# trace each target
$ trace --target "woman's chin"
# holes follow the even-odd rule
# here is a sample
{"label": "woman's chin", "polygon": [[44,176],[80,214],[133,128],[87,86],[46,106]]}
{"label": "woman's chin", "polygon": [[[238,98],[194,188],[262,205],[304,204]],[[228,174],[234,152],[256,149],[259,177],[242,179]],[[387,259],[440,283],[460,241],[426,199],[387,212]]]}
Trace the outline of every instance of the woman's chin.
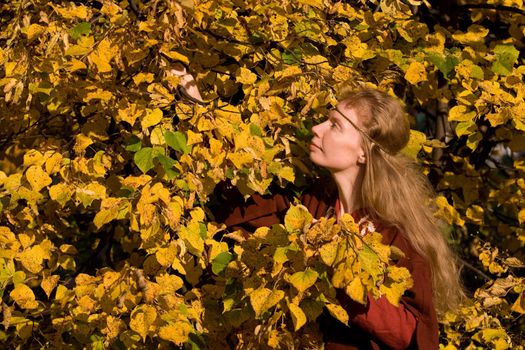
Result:
{"label": "woman's chin", "polygon": [[318,158],[315,153],[316,152],[310,152],[310,160],[315,164],[319,166],[323,166],[319,161],[317,158]]}

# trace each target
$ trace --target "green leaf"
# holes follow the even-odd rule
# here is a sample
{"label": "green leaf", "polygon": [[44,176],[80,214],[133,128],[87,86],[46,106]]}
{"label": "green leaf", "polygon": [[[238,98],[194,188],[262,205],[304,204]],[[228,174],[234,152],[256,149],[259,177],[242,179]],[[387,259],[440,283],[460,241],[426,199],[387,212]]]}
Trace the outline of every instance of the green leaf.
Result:
{"label": "green leaf", "polygon": [[155,166],[153,160],[156,153],[151,147],[145,147],[136,152],[134,156],[134,161],[137,166],[143,173],[146,173]]}
{"label": "green leaf", "polygon": [[72,28],[70,29],[69,33],[71,37],[75,40],[79,38],[83,35],[88,35],[91,31],[91,24],[88,22],[80,22]]}
{"label": "green leaf", "polygon": [[199,225],[199,233],[201,237],[201,238],[206,239],[208,234],[207,225],[202,222],[200,222]]}
{"label": "green leaf", "polygon": [[212,271],[214,274],[219,275],[226,267],[231,260],[232,260],[233,256],[231,253],[227,252],[223,252],[219,254],[212,260]]}
{"label": "green leaf", "polygon": [[309,268],[308,267],[305,271],[299,272],[294,273],[289,279],[289,281],[299,292],[303,292],[312,286],[316,282],[318,275],[316,271]]}
{"label": "green leaf", "polygon": [[182,153],[187,154],[191,152],[191,148],[192,147],[188,146],[186,137],[183,133],[178,131],[174,132],[170,131],[166,131],[165,134],[165,139],[168,146],[177,151],[184,152]]}
{"label": "green leaf", "polygon": [[494,53],[497,59],[492,65],[491,69],[494,73],[502,75],[507,75],[512,72],[513,66],[516,62],[519,56],[519,52],[513,45],[507,44],[501,45],[496,45],[494,49]]}
{"label": "green leaf", "polygon": [[293,50],[288,52],[283,52],[281,56],[283,60],[283,62],[290,65],[297,64],[301,62],[302,58],[301,50],[297,48]]}
{"label": "green leaf", "polygon": [[166,156],[162,154],[158,154],[157,153],[156,158],[162,166],[169,180],[173,179],[175,177],[179,174],[173,167],[177,162],[177,161],[168,156]]}
{"label": "green leaf", "polygon": [[262,137],[262,132],[259,126],[255,124],[251,123],[250,126],[250,131],[251,135]]}
{"label": "green leaf", "polygon": [[128,151],[135,152],[139,151],[142,147],[141,139],[134,135],[132,135],[132,136],[127,139],[126,139],[125,143],[126,145],[125,149]]}
{"label": "green leaf", "polygon": [[427,55],[427,59],[437,67],[443,74],[446,79],[450,79],[450,73],[454,70],[455,66],[459,63],[459,60],[455,57],[451,55],[443,55],[433,52],[428,52]]}
{"label": "green leaf", "polygon": [[372,248],[367,245],[365,245],[362,250],[359,251],[358,256],[361,263],[362,269],[370,274],[374,281],[380,278],[383,272],[383,265],[378,255]]}

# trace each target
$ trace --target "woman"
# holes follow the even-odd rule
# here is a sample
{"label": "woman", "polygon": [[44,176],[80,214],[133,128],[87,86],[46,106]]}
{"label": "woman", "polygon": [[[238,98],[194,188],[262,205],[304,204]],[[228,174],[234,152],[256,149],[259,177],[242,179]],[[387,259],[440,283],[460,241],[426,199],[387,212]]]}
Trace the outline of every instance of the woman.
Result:
{"label": "woman", "polygon": [[[335,108],[328,113],[328,119],[312,128],[313,136],[310,146],[310,157],[312,162],[329,170],[336,186],[316,186],[300,199],[316,219],[323,216],[334,206],[338,217],[344,213],[349,213],[358,221],[371,222],[383,236],[383,243],[396,246],[405,253],[405,257],[398,261],[396,265],[408,268],[414,280],[414,286],[404,294],[399,307],[395,307],[383,297],[376,300],[369,298],[366,306],[353,302],[342,292],[337,297],[350,316],[350,324],[356,326],[349,328],[331,317],[324,316],[319,321],[325,337],[326,349],[438,349],[438,328],[436,311],[440,314],[457,306],[463,296],[454,257],[447,244],[426,201],[432,197],[432,190],[425,178],[414,163],[400,153],[409,140],[410,129],[399,101],[385,93],[375,89],[363,89],[343,96]],[[291,201],[283,195],[266,196],[254,195],[246,202],[233,202],[231,192],[236,190],[221,187],[221,195],[230,198],[228,204],[218,211],[216,217],[230,228],[252,231],[261,226],[268,226],[281,221]],[[180,70],[176,74],[184,76],[187,82],[191,81],[186,90],[195,85],[191,76]]]}

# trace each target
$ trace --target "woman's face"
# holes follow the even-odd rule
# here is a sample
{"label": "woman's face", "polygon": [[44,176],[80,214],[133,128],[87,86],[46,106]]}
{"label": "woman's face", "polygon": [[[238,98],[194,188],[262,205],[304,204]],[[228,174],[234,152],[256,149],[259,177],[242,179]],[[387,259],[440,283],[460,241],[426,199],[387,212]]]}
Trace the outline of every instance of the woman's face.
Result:
{"label": "woman's face", "polygon": [[[333,173],[358,168],[365,163],[365,155],[361,145],[362,137],[359,131],[335,109],[329,112],[327,120],[317,125],[312,128],[313,136],[310,145],[310,159],[317,165],[327,168]],[[361,125],[355,112],[350,108],[345,108],[342,104],[338,104],[338,108],[346,117],[359,126]]]}

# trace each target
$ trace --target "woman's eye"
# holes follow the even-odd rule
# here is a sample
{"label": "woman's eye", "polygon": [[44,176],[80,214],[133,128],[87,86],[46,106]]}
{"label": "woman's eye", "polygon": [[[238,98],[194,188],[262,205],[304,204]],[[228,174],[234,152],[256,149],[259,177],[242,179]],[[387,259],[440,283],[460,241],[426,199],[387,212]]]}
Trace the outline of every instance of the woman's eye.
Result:
{"label": "woman's eye", "polygon": [[331,127],[332,129],[337,127],[336,123],[331,123],[330,125],[330,129]]}

